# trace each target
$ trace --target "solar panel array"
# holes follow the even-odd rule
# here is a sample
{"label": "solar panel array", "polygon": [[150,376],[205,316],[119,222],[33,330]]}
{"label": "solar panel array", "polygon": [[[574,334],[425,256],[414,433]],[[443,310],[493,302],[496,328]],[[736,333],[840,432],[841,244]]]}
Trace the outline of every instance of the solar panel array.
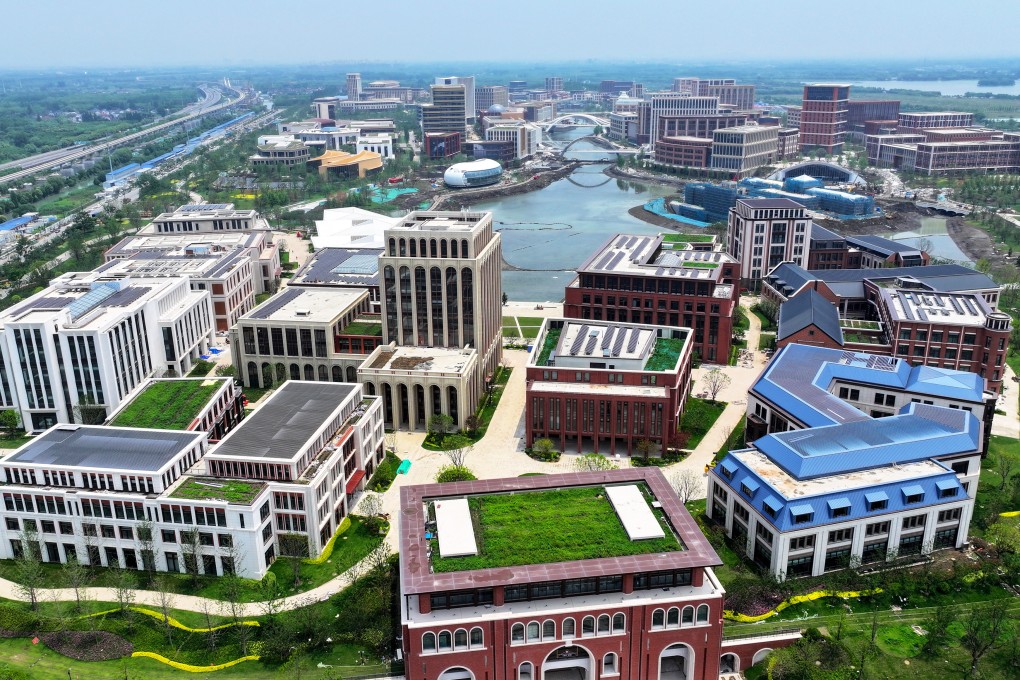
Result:
{"label": "solar panel array", "polygon": [[895,361],[890,357],[872,355],[874,356],[869,356],[866,362],[866,367],[870,369],[889,371],[895,371]]}
{"label": "solar panel array", "polygon": [[598,340],[598,336],[596,332],[592,332],[589,336],[584,350],[584,355],[591,355],[593,351]]}
{"label": "solar panel array", "polygon": [[604,333],[601,345],[601,349],[604,350],[610,348],[614,335],[617,331],[617,328],[611,327]]}
{"label": "solar panel array", "polygon": [[223,210],[229,209],[230,205],[221,203],[219,204],[189,204],[179,207],[175,212],[181,213],[188,212]]}
{"label": "solar panel array", "polygon": [[570,356],[576,356],[580,349],[587,335],[589,327],[588,325],[583,325],[574,340],[569,351]]}
{"label": "solar panel array", "polygon": [[115,293],[117,290],[114,286],[106,284],[103,284],[91,290],[69,306],[70,319],[75,320],[86,314]]}
{"label": "solar panel array", "polygon": [[279,294],[254,310],[250,315],[250,318],[257,319],[266,319],[302,294],[305,290],[298,288],[291,288],[289,287]]}
{"label": "solar panel array", "polygon": [[628,354],[633,353],[636,349],[639,337],[639,331],[635,329],[631,331],[627,350]]}
{"label": "solar panel array", "polygon": [[103,301],[103,306],[126,306],[139,299],[152,289],[148,286],[134,286],[118,291]]}

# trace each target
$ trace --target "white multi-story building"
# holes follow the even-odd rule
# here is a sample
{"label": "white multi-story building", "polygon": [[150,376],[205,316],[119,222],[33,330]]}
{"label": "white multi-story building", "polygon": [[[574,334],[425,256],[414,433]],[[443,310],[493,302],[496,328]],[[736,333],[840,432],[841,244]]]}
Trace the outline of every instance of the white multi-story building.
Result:
{"label": "white multi-story building", "polygon": [[363,397],[360,385],[290,382],[210,450],[205,432],[59,424],[0,460],[4,522],[0,529],[0,558],[14,558],[25,549],[24,540],[38,541],[43,562],[62,563],[73,557],[88,565],[216,575],[233,572],[248,578],[260,579],[280,553],[318,556],[349,512],[352,499],[383,458],[383,431],[380,399]]}
{"label": "white multi-story building", "polygon": [[657,93],[650,96],[650,142],[653,148],[659,133],[659,117],[664,116],[702,116],[715,115],[719,113],[719,97],[697,96],[678,93]]}
{"label": "white multi-story building", "polygon": [[229,204],[191,204],[181,206],[171,213],[162,213],[155,217],[151,223],[139,230],[139,234],[173,233],[177,232],[200,233],[209,233],[271,228],[268,223],[256,210],[238,210]]}
{"label": "white multi-story building", "polygon": [[740,179],[753,174],[758,168],[775,162],[777,155],[779,126],[742,125],[718,129],[713,132],[711,166],[713,170],[726,172],[730,179]]}
{"label": "white multi-story building", "polygon": [[435,77],[435,85],[463,85],[465,88],[465,103],[466,121],[472,124],[477,113],[475,91],[476,88],[474,76],[448,77]]}
{"label": "white multi-story building", "polygon": [[811,231],[811,223],[802,205],[790,199],[778,198],[774,199],[738,199],[735,206],[728,212],[726,251],[740,262],[740,274],[743,285],[757,287],[762,277],[782,262],[791,262],[806,268],[809,251],[808,239]]}
{"label": "white multi-story building", "polygon": [[347,96],[350,101],[358,101],[361,99],[362,91],[362,81],[360,73],[346,73],[346,92]]}
{"label": "white multi-story building", "polygon": [[540,127],[523,121],[504,122],[488,127],[485,132],[486,141],[510,141],[514,143],[515,157],[519,159],[531,157],[536,153],[541,142],[542,132]]}
{"label": "white multi-story building", "polygon": [[103,281],[95,274],[64,283],[57,279],[51,286],[0,314],[0,399],[5,407],[17,409],[27,431],[42,431],[58,423],[75,422],[75,405],[84,400],[106,407],[108,414],[153,372],[187,373],[196,359],[208,349],[214,331],[212,307],[209,292],[192,290],[186,278],[164,279],[131,278],[120,281]]}
{"label": "white multi-story building", "polygon": [[393,139],[388,135],[363,135],[356,138],[356,153],[367,151],[378,153],[384,161],[391,159],[394,155],[393,146]]}

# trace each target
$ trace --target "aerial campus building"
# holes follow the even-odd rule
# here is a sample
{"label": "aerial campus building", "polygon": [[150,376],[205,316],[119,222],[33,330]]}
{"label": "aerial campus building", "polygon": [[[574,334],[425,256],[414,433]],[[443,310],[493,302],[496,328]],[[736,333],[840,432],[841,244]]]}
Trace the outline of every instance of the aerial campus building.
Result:
{"label": "aerial campus building", "polygon": [[261,579],[278,555],[318,556],[348,514],[351,500],[383,457],[383,429],[380,399],[364,397],[359,384],[289,382],[275,392],[263,406],[231,429],[217,444],[209,444],[217,424],[204,416],[230,408],[232,386],[212,385],[206,399],[191,403],[191,409],[169,418],[158,409],[132,410],[130,403],[108,426],[58,425],[0,458],[4,523],[0,528],[0,558],[11,559],[25,550],[24,539],[38,540],[42,561],[60,563],[75,558],[88,565],[216,575],[235,573],[248,578]]}
{"label": "aerial campus building", "polygon": [[[747,667],[773,649],[796,639],[800,635],[724,640],[722,625],[723,590],[712,569],[721,562],[659,470],[652,467],[600,472],[410,486],[401,488],[400,551],[400,612],[406,675],[409,680],[620,678],[624,680],[716,680],[721,670],[733,671]],[[605,544],[593,545],[585,527],[595,521]]]}
{"label": "aerial campus building", "polygon": [[942,368],[912,367],[901,359],[796,344],[780,349],[749,392],[747,406],[747,448],[729,452],[710,472],[708,487],[709,514],[752,560],[778,577],[813,575],[862,564],[880,564],[898,557],[925,554],[940,548],[960,547],[966,542],[994,400],[986,403],[983,381],[974,374]]}

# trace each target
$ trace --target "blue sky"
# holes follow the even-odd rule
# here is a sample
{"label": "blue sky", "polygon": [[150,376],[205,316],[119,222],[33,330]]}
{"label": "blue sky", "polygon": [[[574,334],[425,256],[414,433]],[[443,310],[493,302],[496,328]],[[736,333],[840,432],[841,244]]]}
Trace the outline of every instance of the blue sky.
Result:
{"label": "blue sky", "polygon": [[201,65],[220,66],[367,61],[529,61],[619,60],[656,62],[767,59],[771,61],[894,58],[910,61],[1020,57],[1020,0],[857,0],[851,3],[828,3],[815,0],[586,0],[513,0],[506,2],[479,0],[341,0],[323,3],[240,0],[28,0],[7,3],[2,68],[17,69]]}

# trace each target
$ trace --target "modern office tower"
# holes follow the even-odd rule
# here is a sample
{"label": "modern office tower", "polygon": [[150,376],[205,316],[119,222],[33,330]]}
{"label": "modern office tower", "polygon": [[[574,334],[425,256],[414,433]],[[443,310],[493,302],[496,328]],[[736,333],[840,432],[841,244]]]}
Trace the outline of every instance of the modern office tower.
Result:
{"label": "modern office tower", "polygon": [[449,77],[437,77],[435,80],[435,85],[463,85],[465,89],[465,121],[468,123],[473,123],[477,112],[475,92],[476,92],[475,76],[465,76],[461,77],[451,76]]}
{"label": "modern office tower", "polygon": [[629,93],[630,97],[639,99],[644,97],[645,93],[645,88],[644,84],[640,83],[634,83],[630,89]]}
{"label": "modern office tower", "polygon": [[485,133],[485,140],[490,141],[511,141],[514,145],[516,159],[532,157],[537,151],[542,139],[542,131],[540,127],[523,121],[513,121],[490,126]]}
{"label": "modern office tower", "polygon": [[464,134],[466,127],[467,109],[466,86],[462,84],[453,84],[449,85],[431,85],[432,103],[423,104],[421,108],[421,125],[423,134],[436,133],[456,132]]}
{"label": "modern office tower", "polygon": [[776,159],[779,127],[775,126],[745,125],[714,130],[710,168],[728,173],[731,179],[739,179],[751,175],[759,167],[773,163]]}
{"label": "modern office tower", "polygon": [[502,350],[501,250],[499,234],[492,230],[492,214],[461,211],[414,211],[384,232],[385,249],[378,262],[382,285],[383,344],[362,365],[358,373],[370,393],[383,396],[387,422],[392,426],[425,429],[428,417],[438,412],[452,416],[459,429],[474,412],[487,382],[495,376]]}
{"label": "modern office tower", "polygon": [[57,280],[47,288],[0,313],[0,400],[5,408],[17,409],[27,431],[42,431],[58,423],[80,422],[74,407],[85,400],[106,408],[107,414],[155,372],[169,371],[184,376],[212,342],[214,325],[210,292],[190,289],[188,278],[133,278],[117,281],[104,281],[98,273],[65,282]]}
{"label": "modern office tower", "polygon": [[848,124],[851,129],[856,125],[862,125],[868,121],[896,121],[900,114],[900,100],[850,100],[848,104]]}
{"label": "modern office tower", "polygon": [[949,128],[968,127],[973,125],[973,113],[965,112],[947,111],[949,112],[916,112],[900,113],[898,117],[898,127],[904,132],[929,128]]}
{"label": "modern office tower", "polygon": [[528,91],[527,82],[522,80],[512,80],[508,82],[508,90],[511,100],[516,101],[526,100],[528,97]]}
{"label": "modern office tower", "polygon": [[802,267],[806,264],[809,252],[810,220],[801,204],[786,198],[770,199],[738,199],[728,215],[726,248],[728,253],[740,263],[740,276],[743,286],[756,289],[763,276],[782,262],[792,262]]}
{"label": "modern office tower", "polygon": [[507,87],[496,85],[494,86],[481,86],[476,89],[476,106],[478,106],[478,111],[487,112],[494,106],[504,107],[505,108],[509,106],[509,93]]}
{"label": "modern office tower", "polygon": [[804,86],[800,125],[800,144],[802,151],[807,152],[820,148],[830,155],[837,155],[841,153],[848,124],[850,84],[837,84],[817,83]]}
{"label": "modern office tower", "polygon": [[703,97],[672,93],[651,95],[650,112],[650,141],[653,147],[659,136],[659,118],[670,116],[712,116],[719,113],[719,101],[717,97]]}
{"label": "modern office tower", "polygon": [[739,110],[749,111],[754,108],[755,92],[755,85],[740,85],[733,83],[727,83],[725,84],[711,84],[706,87],[704,95],[718,97],[719,103],[735,107]]}
{"label": "modern office tower", "polygon": [[560,77],[545,77],[545,92],[548,94],[554,94],[563,90],[563,79]]}
{"label": "modern office tower", "polygon": [[348,100],[353,101],[358,101],[361,99],[362,91],[362,83],[360,73],[348,73],[346,76],[346,89]]}

